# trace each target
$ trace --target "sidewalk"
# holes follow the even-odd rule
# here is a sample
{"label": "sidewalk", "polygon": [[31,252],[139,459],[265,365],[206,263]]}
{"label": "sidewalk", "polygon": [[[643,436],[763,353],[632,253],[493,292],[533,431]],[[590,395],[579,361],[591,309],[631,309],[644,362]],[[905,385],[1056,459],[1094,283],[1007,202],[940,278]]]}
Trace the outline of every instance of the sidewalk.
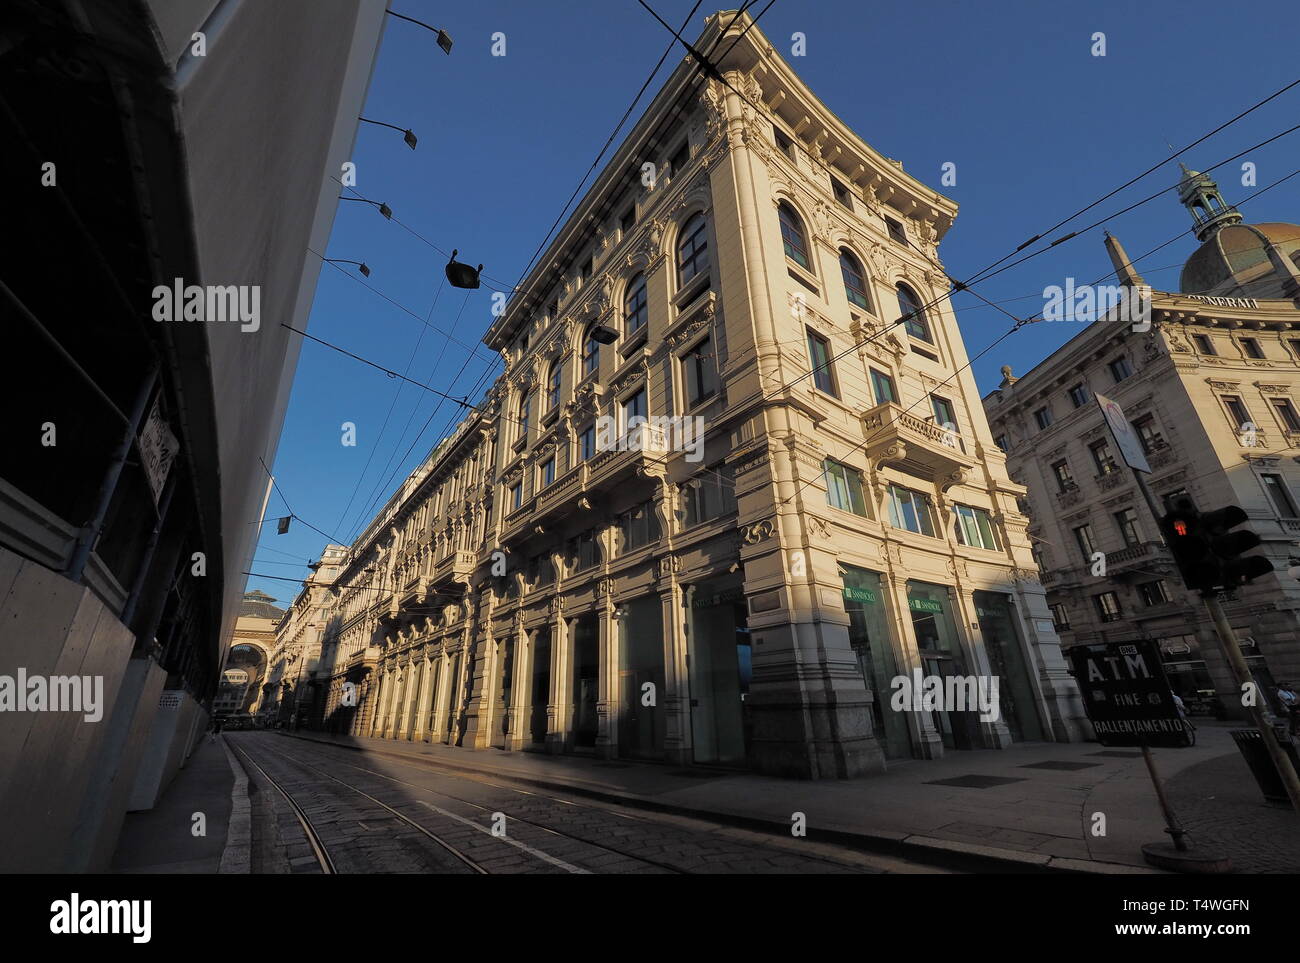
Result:
{"label": "sidewalk", "polygon": [[[224,741],[202,737],[193,753],[152,810],[127,814],[114,856],[110,873],[176,873],[211,874],[242,871],[237,864],[242,856],[243,872],[247,872],[247,797],[245,789],[239,808],[232,806],[232,791],[236,786],[236,777]],[[202,813],[205,819],[205,836],[194,836],[194,813]]]}
{"label": "sidewalk", "polygon": [[[887,773],[850,780],[795,781],[751,774],[523,752],[507,752],[300,732],[292,737],[346,746],[448,768],[580,793],[625,804],[742,825],[788,828],[793,812],[805,813],[810,836],[921,859],[973,861],[975,868],[1120,873],[1158,872],[1144,863],[1140,846],[1169,839],[1140,750],[1107,750],[1094,743],[1019,743],[1007,750],[951,751],[942,760],[891,760]],[[1234,724],[1204,721],[1195,748],[1153,750],[1159,773],[1170,789],[1175,812],[1184,806],[1193,844],[1218,845],[1234,856],[1237,872],[1300,872],[1300,830],[1290,810],[1266,805],[1229,734]],[[1091,834],[1098,812],[1105,817],[1105,836]]]}

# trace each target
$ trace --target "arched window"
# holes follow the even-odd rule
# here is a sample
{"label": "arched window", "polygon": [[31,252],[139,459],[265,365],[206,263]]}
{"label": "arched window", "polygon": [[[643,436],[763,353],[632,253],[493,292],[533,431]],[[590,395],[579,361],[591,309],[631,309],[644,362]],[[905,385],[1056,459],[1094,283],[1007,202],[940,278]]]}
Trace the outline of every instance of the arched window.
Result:
{"label": "arched window", "polygon": [[690,218],[682,228],[678,245],[678,283],[681,288],[701,274],[708,272],[710,265],[709,254],[707,246],[706,221],[702,213],[697,213]]}
{"label": "arched window", "polygon": [[625,335],[633,335],[646,324],[648,313],[647,307],[646,284],[644,275],[638,274],[628,286],[625,301]]}
{"label": "arched window", "polygon": [[900,317],[906,317],[905,327],[909,335],[929,343],[933,343],[933,339],[920,302],[916,295],[907,285],[901,283],[897,284],[897,294]]}
{"label": "arched window", "polygon": [[588,329],[584,337],[581,359],[582,372],[583,378],[597,370],[599,363],[599,354],[600,344],[593,335],[593,329]]}
{"label": "arched window", "polygon": [[561,384],[561,363],[557,360],[551,366],[548,377],[548,410],[552,410],[558,406],[560,400]]}
{"label": "arched window", "polygon": [[872,310],[865,280],[865,275],[860,263],[852,253],[845,249],[841,249],[840,256],[840,264],[846,295],[850,303],[869,311]]}
{"label": "arched window", "polygon": [[778,206],[778,210],[785,255],[805,269],[809,269],[809,262],[803,224],[801,219],[792,206],[783,201]]}

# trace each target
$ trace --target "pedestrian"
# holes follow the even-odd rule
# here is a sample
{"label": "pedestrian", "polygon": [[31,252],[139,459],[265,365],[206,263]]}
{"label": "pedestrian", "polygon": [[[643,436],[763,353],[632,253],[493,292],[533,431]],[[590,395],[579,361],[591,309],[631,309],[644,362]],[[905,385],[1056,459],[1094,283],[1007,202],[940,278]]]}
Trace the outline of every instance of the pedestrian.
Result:
{"label": "pedestrian", "polygon": [[1196,728],[1191,722],[1186,708],[1184,703],[1180,696],[1176,693],[1171,693],[1178,715],[1181,721],[1191,734],[1191,738],[1194,744]]}
{"label": "pedestrian", "polygon": [[1300,721],[1300,700],[1291,684],[1284,684],[1277,687],[1276,694],[1280,703],[1289,720],[1289,730],[1291,735],[1297,735],[1297,726]]}
{"label": "pedestrian", "polygon": [[212,721],[209,732],[209,742],[215,741],[217,737],[220,733],[222,728],[222,721],[220,717],[216,717]]}

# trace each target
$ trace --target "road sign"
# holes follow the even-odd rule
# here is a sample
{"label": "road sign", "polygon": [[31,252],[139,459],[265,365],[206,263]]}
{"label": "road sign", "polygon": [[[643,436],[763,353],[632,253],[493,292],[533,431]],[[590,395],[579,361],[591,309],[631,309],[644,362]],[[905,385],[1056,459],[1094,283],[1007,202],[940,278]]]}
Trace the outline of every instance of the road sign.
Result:
{"label": "road sign", "polygon": [[1112,435],[1124,461],[1131,469],[1148,473],[1152,472],[1139,439],[1133,430],[1121,407],[1114,401],[1099,394],[1094,396],[1103,413],[1110,428]]}
{"label": "road sign", "polygon": [[149,483],[156,506],[160,501],[164,484],[179,449],[179,443],[163,418],[156,399],[146,422],[139,433],[138,442],[141,464]]}
{"label": "road sign", "polygon": [[1109,643],[1073,646],[1068,651],[1087,714],[1094,727],[1099,743],[1104,746],[1132,746],[1183,747],[1190,745],[1190,736],[1178,712],[1160,660],[1157,644],[1149,639],[1126,643]]}

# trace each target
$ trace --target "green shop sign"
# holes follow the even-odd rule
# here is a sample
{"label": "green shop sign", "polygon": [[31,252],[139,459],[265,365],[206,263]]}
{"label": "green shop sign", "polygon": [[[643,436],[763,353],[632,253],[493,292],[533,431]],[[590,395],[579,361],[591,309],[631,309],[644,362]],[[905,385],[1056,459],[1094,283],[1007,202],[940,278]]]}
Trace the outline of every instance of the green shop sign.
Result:
{"label": "green shop sign", "polygon": [[844,599],[870,604],[878,604],[878,599],[875,593],[869,589],[845,586],[843,590]]}
{"label": "green shop sign", "polygon": [[935,600],[912,598],[909,601],[910,610],[931,613],[942,613],[943,609],[941,603]]}

